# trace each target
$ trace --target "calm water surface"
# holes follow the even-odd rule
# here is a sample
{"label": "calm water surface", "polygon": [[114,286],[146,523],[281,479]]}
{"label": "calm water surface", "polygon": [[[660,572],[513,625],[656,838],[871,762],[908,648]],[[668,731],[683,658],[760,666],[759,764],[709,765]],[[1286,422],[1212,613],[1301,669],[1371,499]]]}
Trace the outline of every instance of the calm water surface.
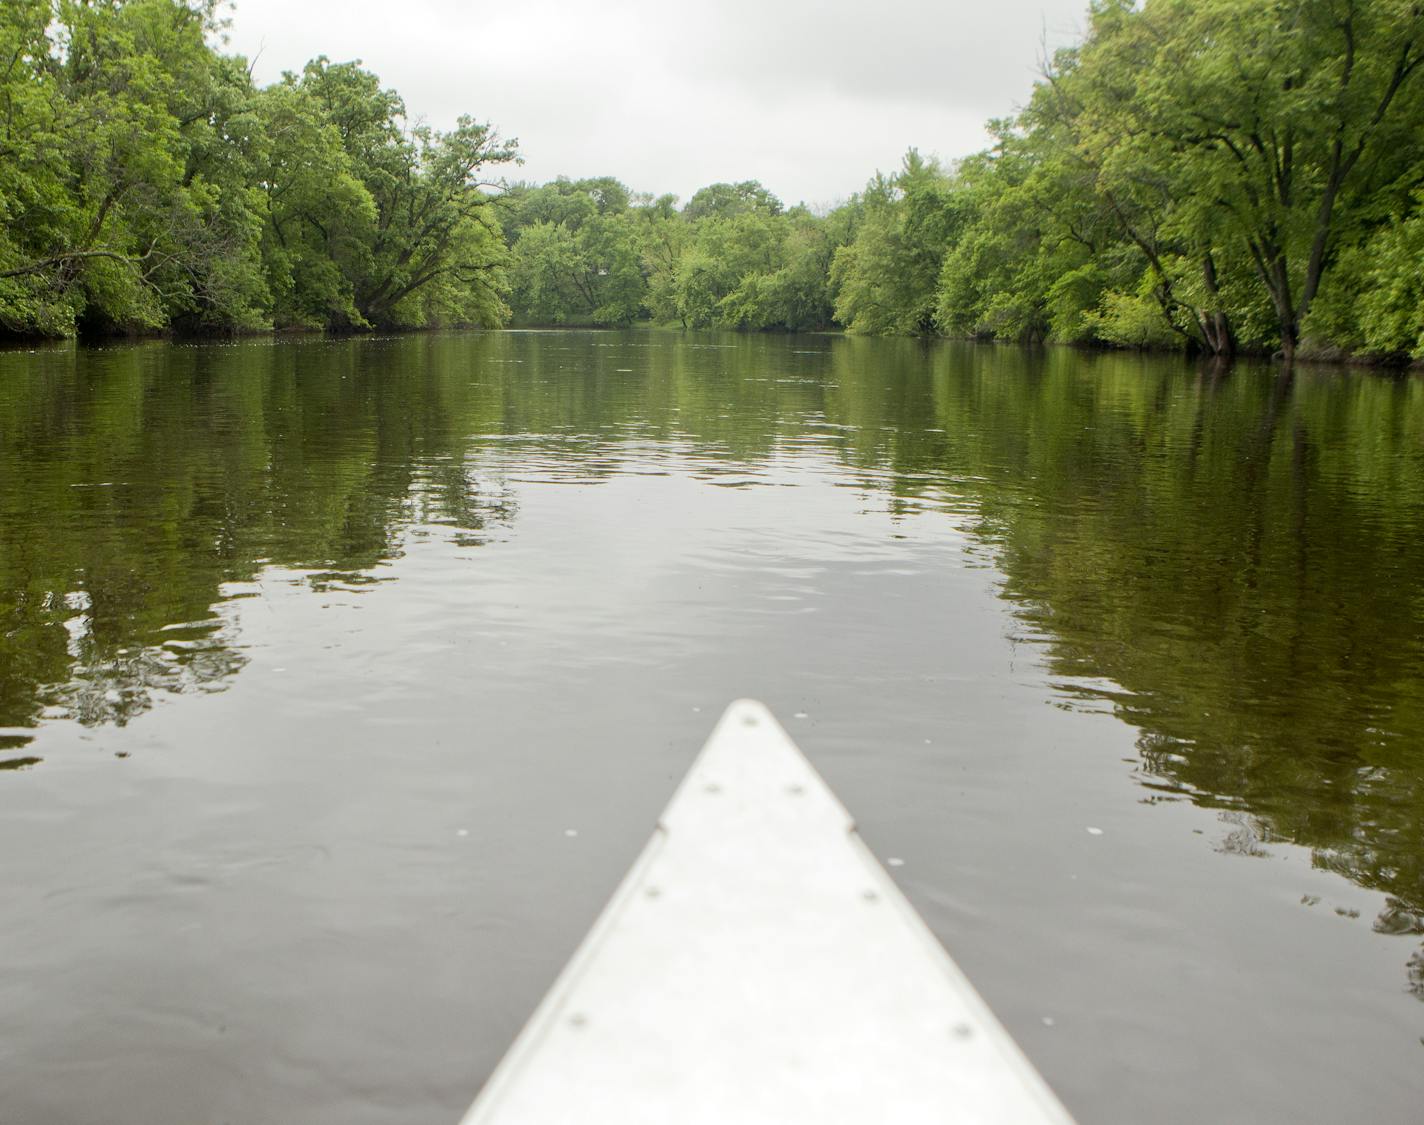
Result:
{"label": "calm water surface", "polygon": [[1072,1110],[1086,1122],[1417,1120],[1424,1081],[1424,380],[1349,372],[1204,371],[1179,361],[834,338],[513,333],[0,353],[0,1121],[76,1125],[454,1122],[612,890],[726,701],[747,694],[769,702],[838,792],[906,891]]}

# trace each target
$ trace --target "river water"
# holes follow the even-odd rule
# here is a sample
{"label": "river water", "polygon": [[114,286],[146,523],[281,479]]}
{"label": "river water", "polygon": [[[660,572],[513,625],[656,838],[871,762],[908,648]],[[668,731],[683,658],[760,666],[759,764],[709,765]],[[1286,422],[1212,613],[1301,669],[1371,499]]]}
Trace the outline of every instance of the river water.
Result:
{"label": "river water", "polygon": [[1204,370],[1181,360],[843,338],[556,332],[0,352],[0,1120],[13,1124],[454,1123],[598,912],[727,701],[746,694],[766,700],[838,793],[903,888],[1071,1110],[1087,1122],[1415,1120],[1424,1094],[1424,384],[1420,377],[1246,366]]}

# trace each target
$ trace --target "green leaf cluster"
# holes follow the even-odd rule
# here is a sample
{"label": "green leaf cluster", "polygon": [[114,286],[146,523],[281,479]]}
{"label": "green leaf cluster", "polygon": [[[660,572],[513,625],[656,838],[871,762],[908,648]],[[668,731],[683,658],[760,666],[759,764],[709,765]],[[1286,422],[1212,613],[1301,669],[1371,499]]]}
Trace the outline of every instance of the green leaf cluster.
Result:
{"label": "green leaf cluster", "polygon": [[799,207],[786,210],[781,201],[755,181],[713,184],[700,190],[680,209],[676,197],[634,193],[614,178],[561,179],[542,185],[515,184],[500,200],[499,211],[512,258],[510,299],[516,323],[622,325],[643,319],[691,327],[721,326],[754,329],[808,330],[830,326],[833,316],[829,274],[833,255],[846,236],[844,223]]}
{"label": "green leaf cluster", "polygon": [[462,323],[499,324],[506,315],[505,245],[494,218],[489,170],[518,157],[490,126],[463,117],[448,133],[409,123],[402,100],[357,63],[333,64],[321,57],[266,89],[254,85],[244,60],[224,55],[213,44],[221,30],[216,0],[8,0],[0,9],[0,334],[51,336],[159,331],[223,332],[294,327],[349,329]]}
{"label": "green leaf cluster", "polygon": [[1148,347],[1172,346],[1219,354],[1255,350],[1420,354],[1419,230],[1424,160],[1416,140],[1424,126],[1424,9],[1412,0],[1145,0],[1098,0],[1084,42],[1055,56],[1022,114],[994,125],[996,145],[959,170],[972,215],[945,259],[938,292],[937,327],[951,334]]}

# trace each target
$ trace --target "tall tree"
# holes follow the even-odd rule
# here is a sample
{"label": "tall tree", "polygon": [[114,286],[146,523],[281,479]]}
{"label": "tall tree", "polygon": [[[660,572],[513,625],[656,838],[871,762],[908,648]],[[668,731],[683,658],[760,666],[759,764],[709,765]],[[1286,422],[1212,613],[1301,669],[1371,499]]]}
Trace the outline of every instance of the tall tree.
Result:
{"label": "tall tree", "polygon": [[1166,144],[1162,165],[1188,197],[1189,224],[1208,254],[1214,244],[1243,251],[1271,301],[1283,354],[1293,356],[1312,305],[1349,225],[1360,220],[1367,197],[1397,179],[1415,157],[1412,142],[1421,123],[1419,69],[1424,60],[1424,6],[1411,0],[1151,0],[1138,12],[1125,0],[1113,0],[1098,7],[1082,66],[1127,72],[1117,82],[1129,88],[1121,112],[1130,127]]}
{"label": "tall tree", "polygon": [[382,89],[376,76],[354,63],[334,64],[322,57],[307,65],[300,84],[316,98],[339,133],[356,176],[362,181],[376,207],[375,231],[358,275],[352,278],[355,308],[364,323],[380,326],[419,325],[432,319],[497,323],[503,314],[501,268],[506,260],[489,190],[502,185],[489,177],[491,168],[518,161],[517,143],[504,141],[493,128],[462,115],[453,131],[440,132],[423,125],[406,127],[404,103],[394,91]]}

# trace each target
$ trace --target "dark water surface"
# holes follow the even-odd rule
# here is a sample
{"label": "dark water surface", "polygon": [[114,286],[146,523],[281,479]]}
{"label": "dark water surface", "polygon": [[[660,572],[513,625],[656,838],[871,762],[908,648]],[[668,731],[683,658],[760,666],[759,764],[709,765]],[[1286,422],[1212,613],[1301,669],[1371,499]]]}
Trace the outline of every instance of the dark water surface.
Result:
{"label": "dark water surface", "polygon": [[0,353],[0,1121],[72,1125],[453,1123],[597,913],[725,703],[741,694],[767,700],[833,785],[911,898],[1071,1109],[1087,1123],[1417,1121],[1424,1085],[1424,379],[1345,372],[1202,371],[1181,361],[831,338],[515,333]]}

